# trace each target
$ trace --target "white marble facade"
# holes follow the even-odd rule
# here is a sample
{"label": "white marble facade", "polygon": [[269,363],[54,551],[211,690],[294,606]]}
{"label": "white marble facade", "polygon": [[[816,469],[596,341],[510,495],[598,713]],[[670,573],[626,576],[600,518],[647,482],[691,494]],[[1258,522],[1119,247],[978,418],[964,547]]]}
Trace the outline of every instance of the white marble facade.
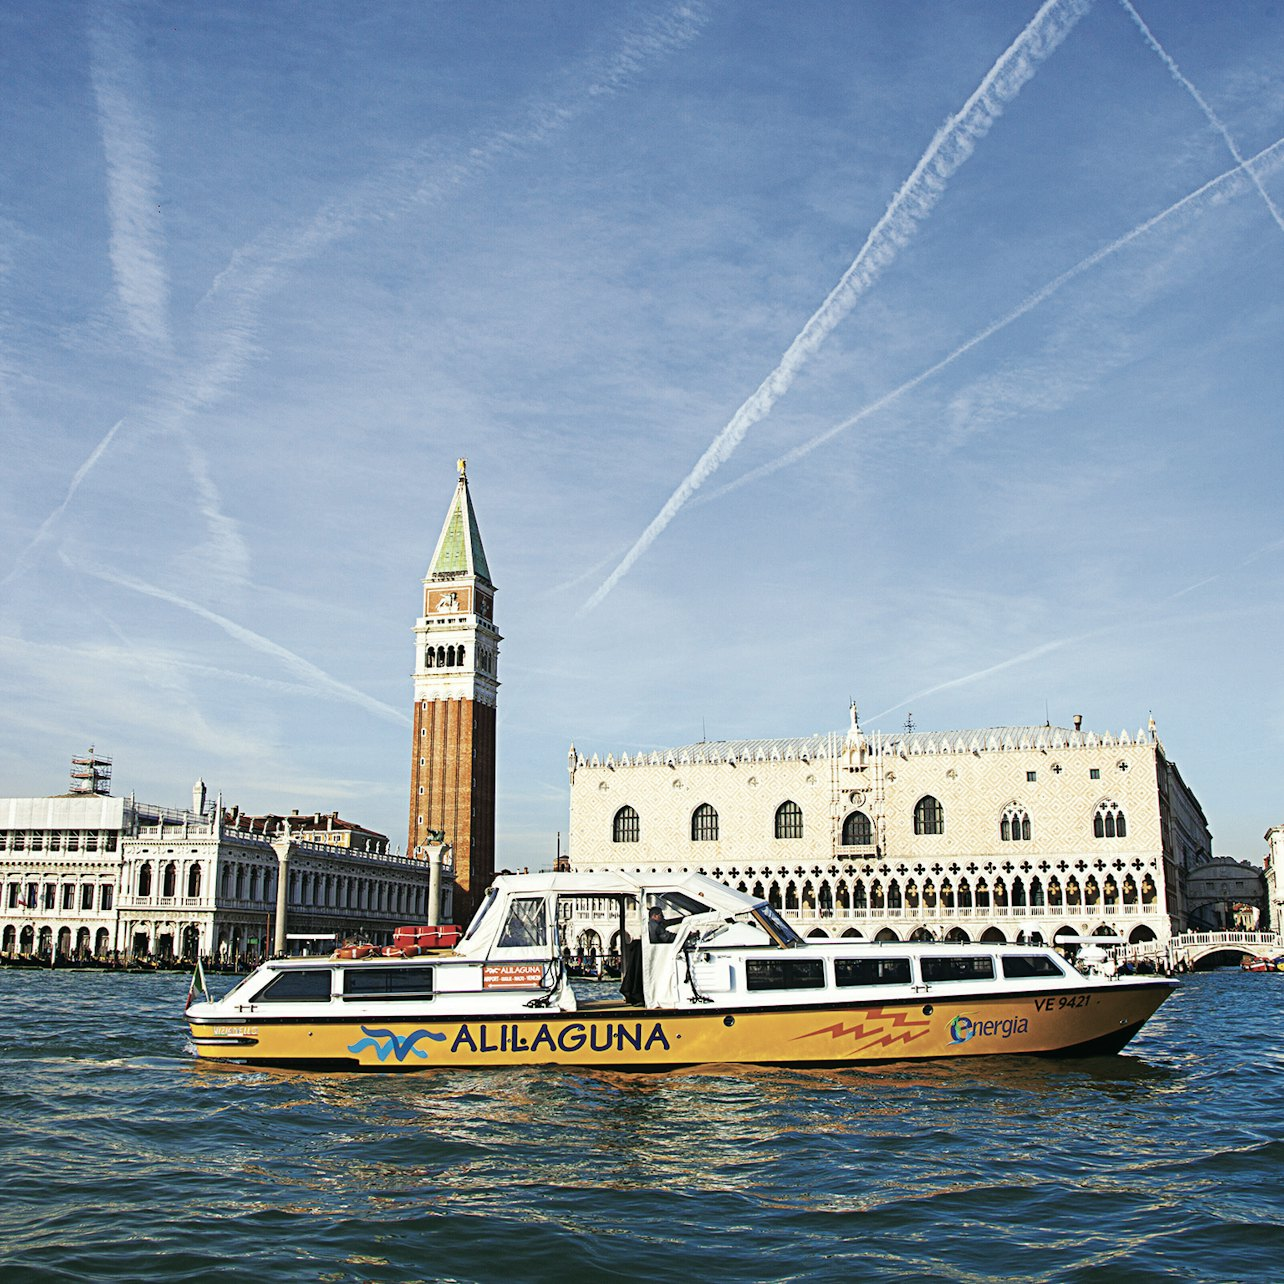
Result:
{"label": "white marble facade", "polygon": [[[141,804],[130,798],[91,795],[0,799],[0,951],[16,956],[211,958],[226,962],[264,955],[272,940],[281,843],[247,831],[212,807],[188,811]],[[293,840],[289,845],[287,931],[296,936],[315,934],[318,948],[329,949],[328,935],[356,935],[380,943],[390,942],[395,925],[425,921],[429,870],[425,861]]]}
{"label": "white marble facade", "polygon": [[1184,925],[1183,883],[1187,871],[1211,858],[1211,837],[1197,800],[1166,755],[1154,729],[1110,734],[1048,725],[864,735],[853,707],[848,731],[797,739],[707,742],[642,754],[571,753],[570,868],[697,870],[772,900],[808,936],[1052,941],[1059,935],[1117,935],[1129,941],[1164,940]]}

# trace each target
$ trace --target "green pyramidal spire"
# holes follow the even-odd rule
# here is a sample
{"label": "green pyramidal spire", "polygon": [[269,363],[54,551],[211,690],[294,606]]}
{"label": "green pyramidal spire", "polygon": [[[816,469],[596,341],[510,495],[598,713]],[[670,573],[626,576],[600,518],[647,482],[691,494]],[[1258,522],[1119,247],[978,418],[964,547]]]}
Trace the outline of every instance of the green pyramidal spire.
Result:
{"label": "green pyramidal spire", "polygon": [[466,480],[466,460],[460,459],[458,463],[459,475],[458,485],[439,538],[428,573],[430,577],[438,575],[473,575],[490,583],[490,574]]}

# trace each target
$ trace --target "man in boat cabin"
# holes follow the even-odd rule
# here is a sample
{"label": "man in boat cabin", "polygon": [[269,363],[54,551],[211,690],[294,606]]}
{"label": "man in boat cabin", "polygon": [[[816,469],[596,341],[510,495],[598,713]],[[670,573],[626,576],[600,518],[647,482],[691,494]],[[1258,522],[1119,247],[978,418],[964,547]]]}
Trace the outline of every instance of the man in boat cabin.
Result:
{"label": "man in boat cabin", "polygon": [[[671,921],[665,919],[662,908],[657,905],[650,908],[648,915],[648,925],[649,941],[654,944],[659,943],[672,943],[675,939],[674,933],[668,930]],[[680,920],[671,920],[675,922]]]}

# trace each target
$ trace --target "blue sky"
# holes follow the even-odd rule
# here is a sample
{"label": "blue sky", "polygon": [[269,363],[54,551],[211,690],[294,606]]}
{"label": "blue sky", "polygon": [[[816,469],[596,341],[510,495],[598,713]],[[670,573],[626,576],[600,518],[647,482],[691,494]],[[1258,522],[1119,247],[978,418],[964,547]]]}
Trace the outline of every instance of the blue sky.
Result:
{"label": "blue sky", "polygon": [[506,635],[500,664],[499,862],[545,864],[567,819],[567,745],[604,753],[722,738],[797,735],[842,728],[853,697],[868,728],[939,729],[1045,721],[1135,732],[1153,711],[1167,749],[1206,807],[1218,854],[1258,858],[1266,826],[1283,821],[1281,407],[1284,403],[1284,6],[1192,3],[659,3],[132,5],[51,3],[0,10],[0,65],[8,109],[0,120],[0,793],[25,796],[63,789],[68,757],[92,744],[116,758],[116,791],[178,805],[197,776],[247,810],[334,809],[405,842],[412,634],[422,579],[464,455]]}

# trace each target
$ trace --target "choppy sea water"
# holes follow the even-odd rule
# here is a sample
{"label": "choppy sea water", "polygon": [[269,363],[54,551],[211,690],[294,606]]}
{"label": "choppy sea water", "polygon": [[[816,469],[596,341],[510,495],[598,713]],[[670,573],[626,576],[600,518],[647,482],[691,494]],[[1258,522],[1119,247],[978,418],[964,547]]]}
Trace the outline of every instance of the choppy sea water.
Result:
{"label": "choppy sea water", "polygon": [[1221,972],[1190,977],[1123,1056],[1077,1061],[1002,1059],[891,1065],[860,1072],[747,1071],[726,1066],[653,1077],[558,1070],[349,1075],[248,1071],[194,1062],[180,1021],[187,978],[0,969],[4,1043],[0,1080],[0,1271],[2,1280],[191,1280],[666,1280],[1284,1280],[1284,976]]}

